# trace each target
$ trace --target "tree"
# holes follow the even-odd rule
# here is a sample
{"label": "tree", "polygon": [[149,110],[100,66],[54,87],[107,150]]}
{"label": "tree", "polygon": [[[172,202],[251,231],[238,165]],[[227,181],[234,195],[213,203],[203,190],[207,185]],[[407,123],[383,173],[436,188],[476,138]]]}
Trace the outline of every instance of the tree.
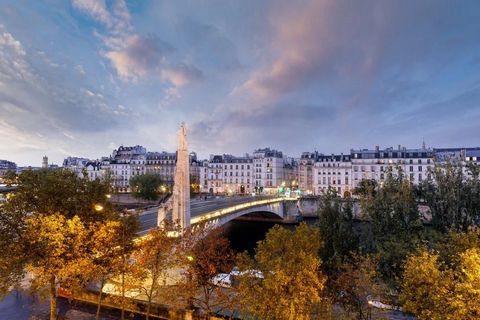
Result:
{"label": "tree", "polygon": [[40,291],[47,286],[50,299],[50,320],[56,319],[56,287],[57,283],[70,278],[74,275],[79,274],[85,255],[86,231],[84,226],[78,216],[68,219],[58,213],[52,215],[36,215],[29,217],[27,221],[26,240],[24,250],[30,251],[30,260],[27,266],[27,270],[33,273],[34,277],[32,281],[32,286],[35,291]]}
{"label": "tree", "polygon": [[190,194],[192,197],[195,193],[196,194],[200,193],[201,186],[198,177],[194,175],[190,175]]}
{"label": "tree", "polygon": [[354,195],[360,196],[361,198],[370,197],[374,197],[378,188],[378,184],[376,180],[370,179],[362,179],[359,183],[357,187],[353,190]]}
{"label": "tree", "polygon": [[392,282],[392,284],[397,285],[396,281],[401,275],[403,262],[407,255],[414,250],[422,239],[423,233],[423,226],[417,205],[415,191],[411,183],[405,179],[401,168],[397,168],[396,173],[390,168],[385,179],[381,185],[376,186],[376,189],[360,195],[360,200],[362,211],[370,220],[372,226],[373,242],[373,248],[378,253],[379,259],[379,270],[384,278]]}
{"label": "tree", "polygon": [[276,225],[267,234],[265,240],[259,242],[254,259],[250,259],[245,253],[241,259],[240,270],[244,273],[240,278],[239,293],[243,313],[262,319],[311,319],[326,318],[327,314],[324,308],[327,303],[323,293],[326,278],[320,271],[321,261],[317,255],[321,245],[318,228],[313,228],[301,223],[293,232]]}
{"label": "tree", "polygon": [[136,249],[135,239],[139,226],[139,222],[137,216],[124,214],[120,219],[121,223],[120,253],[121,261],[117,274],[120,279],[120,283],[116,285],[120,287],[120,292],[121,320],[124,320],[125,316],[125,309],[127,304],[126,293],[130,290],[134,290],[136,287],[139,270],[136,265],[131,263],[131,258]]}
{"label": "tree", "polygon": [[26,227],[26,215],[25,215],[14,210],[6,210],[5,205],[0,205],[0,290],[0,300],[21,280],[24,274],[24,267],[28,259],[28,252],[24,252],[22,244],[24,240],[24,231]]}
{"label": "tree", "polygon": [[15,192],[1,208],[0,226],[1,230],[0,240],[2,247],[0,254],[0,271],[4,292],[18,283],[25,268],[37,275],[32,286],[33,290],[43,292],[46,286],[51,295],[52,317],[55,312],[55,285],[60,284],[70,286],[77,286],[82,278],[81,275],[88,264],[90,249],[87,245],[89,237],[84,235],[89,233],[91,223],[117,217],[106,197],[110,189],[108,182],[99,180],[93,181],[79,177],[71,171],[61,169],[53,170],[24,171],[17,178],[18,187]]}
{"label": "tree", "polygon": [[122,247],[122,230],[123,232],[122,222],[118,220],[111,220],[104,222],[97,222],[92,226],[89,244],[91,263],[90,267],[86,269],[85,278],[92,281],[97,281],[99,284],[99,288],[97,301],[96,320],[100,319],[100,315],[102,300],[103,289],[108,280],[112,279],[116,275],[118,275],[121,269],[121,265],[123,261],[121,253]]}
{"label": "tree", "polygon": [[355,255],[341,265],[339,269],[339,274],[331,282],[331,288],[328,288],[333,291],[333,298],[335,303],[339,304],[348,315],[353,315],[356,320],[369,319],[369,306],[368,302],[369,298],[378,298],[383,295],[384,289],[382,285],[379,281],[376,269],[376,262],[374,258],[370,256],[365,256]]}
{"label": "tree", "polygon": [[14,196],[8,204],[6,210],[14,210],[19,214],[34,214],[39,213],[47,215],[54,214],[61,214],[68,218],[72,218],[76,215],[85,223],[93,221],[101,221],[107,218],[116,216],[113,208],[106,197],[110,192],[110,185],[105,181],[97,180],[91,181],[86,178],[78,177],[74,172],[64,169],[53,170],[47,169],[34,171],[28,170],[21,173],[17,179],[18,186],[15,191]]}
{"label": "tree", "polygon": [[409,256],[405,263],[405,267],[401,298],[404,301],[403,306],[406,311],[414,314],[420,319],[444,319],[444,316],[448,314],[448,307],[446,302],[446,298],[451,289],[451,284],[454,276],[450,273],[445,273],[440,270],[440,264],[438,260],[438,255],[430,253],[423,249],[415,255]]}
{"label": "tree", "polygon": [[133,176],[130,180],[130,188],[131,186],[133,196],[140,199],[147,200],[157,200],[159,197],[159,188],[162,182],[160,176],[157,174],[152,174],[148,173],[146,174]]}
{"label": "tree", "polygon": [[418,253],[410,256],[406,262],[401,296],[405,310],[416,315],[418,319],[478,319],[480,315],[480,294],[479,290],[480,284],[480,251],[477,247],[458,254],[459,265],[449,266],[440,261],[438,253],[433,253],[421,248]]}
{"label": "tree", "polygon": [[340,262],[352,252],[358,250],[358,237],[354,230],[352,204],[349,200],[345,201],[341,200],[333,189],[329,189],[326,194],[322,197],[322,206],[319,212],[319,218],[318,225],[320,229],[320,238],[323,243],[320,253],[323,263],[324,270],[329,274],[335,270]]}
{"label": "tree", "polygon": [[9,170],[3,175],[2,179],[4,183],[8,186],[12,186],[11,185],[16,183],[17,179],[17,175],[15,171],[13,170]]}
{"label": "tree", "polygon": [[445,232],[450,229],[465,231],[472,225],[479,225],[480,221],[480,189],[479,168],[471,164],[467,166],[466,174],[464,174],[462,165],[457,163],[448,163],[444,164],[436,164],[433,170],[429,172],[430,178],[424,181],[419,188],[419,192],[421,197],[429,207],[432,215],[432,223],[435,228],[441,232]]}
{"label": "tree", "polygon": [[156,228],[151,230],[146,237],[142,240],[133,256],[138,266],[142,269],[143,275],[140,290],[147,296],[147,302],[146,319],[149,319],[151,310],[152,300],[161,297],[166,298],[161,294],[165,292],[162,288],[162,283],[166,286],[169,275],[178,264],[177,254],[176,249],[178,249],[179,241],[177,237],[170,236],[170,232],[179,232],[178,228],[171,224],[167,224],[162,227]]}
{"label": "tree", "polygon": [[218,228],[212,230],[211,228],[201,229],[184,235],[184,250],[186,262],[186,272],[184,282],[181,289],[182,295],[186,297],[187,304],[198,309],[205,314],[208,315],[224,310],[231,310],[233,305],[232,300],[233,296],[223,288],[216,285],[210,280],[220,273],[228,273],[232,270],[235,260],[234,254],[230,247],[230,241],[223,236],[223,230]]}

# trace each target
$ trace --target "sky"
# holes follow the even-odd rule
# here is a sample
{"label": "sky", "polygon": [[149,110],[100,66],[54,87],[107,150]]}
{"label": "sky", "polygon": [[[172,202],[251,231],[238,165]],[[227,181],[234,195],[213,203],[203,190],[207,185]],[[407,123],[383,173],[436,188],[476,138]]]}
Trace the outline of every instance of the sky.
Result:
{"label": "sky", "polygon": [[142,145],[153,151],[175,151],[177,142],[176,134],[182,120],[187,123],[190,148],[204,158],[211,154],[226,153],[242,155],[262,146],[276,148],[291,156],[299,156],[301,152],[317,150],[326,154],[348,152],[352,149],[397,146],[420,147],[423,141],[431,147],[480,146],[480,1],[352,0],[245,0],[139,1],[117,0],[0,0],[0,159],[15,161],[19,165],[41,165],[42,155],[48,155],[50,162],[59,163],[67,156],[95,158],[108,155],[120,145]]}

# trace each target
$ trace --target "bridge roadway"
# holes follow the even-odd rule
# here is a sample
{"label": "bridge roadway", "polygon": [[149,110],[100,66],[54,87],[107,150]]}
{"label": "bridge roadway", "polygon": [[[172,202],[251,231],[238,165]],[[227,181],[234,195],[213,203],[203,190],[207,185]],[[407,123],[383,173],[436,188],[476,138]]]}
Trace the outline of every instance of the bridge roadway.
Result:
{"label": "bridge roadway", "polygon": [[[203,198],[196,198],[191,200],[191,217],[193,218],[206,213],[248,202],[255,200],[271,199],[276,197],[258,196],[232,196],[228,197],[222,196],[224,197],[211,197],[205,201]],[[140,229],[139,233],[142,234],[152,228],[157,226],[158,207],[153,207],[140,213],[139,217],[140,223]]]}

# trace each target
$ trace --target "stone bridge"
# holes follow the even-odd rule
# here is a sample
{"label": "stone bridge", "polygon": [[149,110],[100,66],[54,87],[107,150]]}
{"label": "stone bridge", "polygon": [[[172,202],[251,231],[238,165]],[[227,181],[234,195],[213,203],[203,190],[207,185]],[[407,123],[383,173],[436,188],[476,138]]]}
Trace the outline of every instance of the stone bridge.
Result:
{"label": "stone bridge", "polygon": [[254,199],[248,202],[244,202],[223,208],[199,214],[191,218],[190,222],[192,226],[203,225],[208,227],[219,226],[223,225],[230,221],[240,217],[254,213],[268,213],[285,223],[292,222],[297,222],[300,216],[297,204],[298,202],[297,198],[275,197],[277,198],[263,199]]}

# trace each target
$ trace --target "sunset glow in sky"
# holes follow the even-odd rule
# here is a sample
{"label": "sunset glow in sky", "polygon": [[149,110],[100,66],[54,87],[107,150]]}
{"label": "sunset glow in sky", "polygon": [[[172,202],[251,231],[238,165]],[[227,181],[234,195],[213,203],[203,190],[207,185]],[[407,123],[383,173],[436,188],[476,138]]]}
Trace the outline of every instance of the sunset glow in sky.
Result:
{"label": "sunset glow in sky", "polygon": [[350,148],[366,148],[395,146],[420,147],[423,139],[431,147],[480,146],[480,3],[476,1],[402,1],[334,1],[316,0],[294,1],[254,1],[202,0],[195,1],[55,0],[0,0],[0,158],[14,161],[21,165],[40,165],[44,153],[56,164],[68,155],[95,158],[108,154],[119,145],[143,145],[154,151],[175,151],[176,133],[181,121],[185,121],[189,129],[190,148],[206,158],[210,153],[231,153],[239,155],[260,147],[270,146],[296,157],[303,151],[348,152]]}

